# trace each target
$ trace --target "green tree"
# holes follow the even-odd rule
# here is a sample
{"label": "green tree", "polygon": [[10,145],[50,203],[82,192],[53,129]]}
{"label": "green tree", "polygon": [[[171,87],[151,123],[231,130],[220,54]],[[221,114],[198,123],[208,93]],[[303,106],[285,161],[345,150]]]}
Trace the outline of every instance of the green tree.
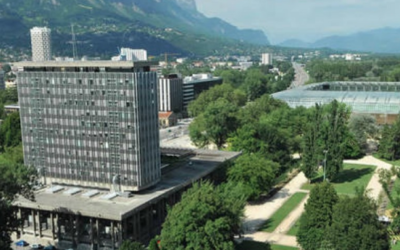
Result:
{"label": "green tree", "polygon": [[221,98],[216,101],[209,104],[204,111],[204,113],[196,118],[189,127],[189,134],[194,144],[200,146],[205,146],[211,142],[215,144],[220,150],[226,142],[230,133],[235,131],[239,124],[236,115],[238,108],[237,106],[231,103],[225,99]]}
{"label": "green tree", "polygon": [[149,243],[148,250],[160,250],[160,249],[159,247],[156,239],[152,239]]}
{"label": "green tree", "polygon": [[239,233],[240,223],[243,213],[246,197],[242,195],[243,191],[241,185],[228,184],[221,187],[215,187],[207,181],[202,183],[196,183],[182,195],[181,201],[172,207],[169,211],[161,232],[161,245],[163,250],[211,250],[215,249],[228,250],[234,250],[234,245],[233,238],[235,234]]}
{"label": "green tree", "polygon": [[12,207],[12,203],[18,194],[32,200],[34,198],[31,190],[30,181],[31,176],[37,174],[34,169],[25,167],[24,165],[16,164],[0,163],[0,233],[0,249],[9,250],[12,242],[10,236],[12,232],[15,232],[19,229],[22,222],[17,218],[13,208]]}
{"label": "green tree", "polygon": [[127,240],[126,242],[125,240],[119,248],[119,250],[146,250],[145,246],[138,242],[135,242]]}
{"label": "green tree", "polygon": [[279,164],[266,159],[255,154],[244,154],[237,159],[232,167],[228,171],[228,180],[235,183],[243,183],[243,184],[250,199],[258,199],[261,194],[268,192],[272,188],[275,178],[276,174],[279,169]]}
{"label": "green tree", "polygon": [[320,105],[316,104],[315,108],[313,109],[312,114],[308,117],[310,117],[310,121],[304,136],[303,137],[303,146],[302,161],[301,170],[310,181],[315,175],[318,170],[319,164],[322,158],[321,154],[323,149],[322,150],[323,145],[321,132],[322,128],[322,109]]}
{"label": "green tree", "polygon": [[400,159],[400,116],[392,126],[385,125],[383,129],[379,146],[378,153],[382,158],[389,160],[395,160]]}
{"label": "green tree", "polygon": [[196,99],[189,104],[188,109],[190,116],[195,117],[199,115],[205,111],[209,104],[216,102],[217,100],[221,98],[226,100],[232,104],[239,107],[244,105],[246,101],[246,96],[242,91],[236,90],[229,84],[224,83],[220,85],[215,86],[206,91],[202,92]]}
{"label": "green tree", "polygon": [[376,138],[379,131],[379,129],[376,123],[376,119],[373,116],[365,114],[352,114],[349,119],[349,122],[348,126],[350,133],[354,135],[354,139],[356,140],[358,144],[361,148],[365,152],[367,145],[367,139],[374,139]]}
{"label": "green tree", "polygon": [[334,100],[326,107],[327,111],[327,115],[325,132],[326,138],[325,148],[327,151],[326,158],[325,171],[327,179],[332,180],[343,167],[344,151],[345,142],[347,131],[347,123],[349,115],[349,111],[344,104],[340,104],[338,101]]}
{"label": "green tree", "polygon": [[320,184],[316,184],[310,192],[310,196],[305,206],[305,210],[300,219],[299,229],[297,235],[297,240],[303,249],[312,250],[320,249],[324,242],[327,228],[332,222],[333,207],[337,203],[339,199],[333,186],[328,181]]}
{"label": "green tree", "polygon": [[252,70],[248,70],[243,86],[247,95],[248,101],[252,101],[260,97],[265,94],[268,90],[268,85],[267,87],[268,82],[267,77],[262,73],[260,69],[250,69]]}
{"label": "green tree", "polygon": [[20,113],[16,112],[9,115],[8,115],[1,125],[0,128],[0,147],[13,147],[19,145],[21,142],[21,136],[20,119],[19,114]]}
{"label": "green tree", "polygon": [[350,250],[359,249],[382,250],[389,250],[390,248],[388,232],[384,226],[378,221],[378,217],[376,213],[377,207],[373,200],[361,193],[354,198],[344,197],[334,206],[332,217],[332,223],[325,234],[333,249]]}

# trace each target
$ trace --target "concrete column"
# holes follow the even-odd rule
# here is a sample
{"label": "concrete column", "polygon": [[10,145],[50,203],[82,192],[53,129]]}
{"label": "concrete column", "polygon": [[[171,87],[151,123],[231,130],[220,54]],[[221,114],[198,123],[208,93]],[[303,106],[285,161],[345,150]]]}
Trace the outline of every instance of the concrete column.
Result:
{"label": "concrete column", "polygon": [[136,216],[134,213],[134,216],[133,214],[131,218],[133,229],[133,231],[132,236],[135,241],[137,238],[137,234],[136,219],[135,220]]}
{"label": "concrete column", "polygon": [[88,219],[90,220],[90,239],[92,250],[94,247],[94,235],[93,231],[94,229],[93,224],[93,220],[92,218]]}
{"label": "concrete column", "polygon": [[52,238],[54,241],[56,237],[55,234],[55,226],[54,219],[54,215],[51,211],[50,215],[52,232]]}
{"label": "concrete column", "polygon": [[97,248],[101,247],[100,246],[100,230],[99,219],[96,218],[96,234]]}
{"label": "concrete column", "polygon": [[114,223],[115,222],[111,221],[111,232],[112,248],[114,250],[115,248],[115,236]]}
{"label": "concrete column", "polygon": [[39,238],[43,237],[42,236],[42,225],[40,217],[41,219],[41,213],[39,210],[37,213],[37,217],[39,225]]}
{"label": "concrete column", "polygon": [[56,218],[57,230],[57,238],[59,241],[61,237],[60,226],[61,226],[60,221],[59,214],[56,214]]}
{"label": "concrete column", "polygon": [[35,238],[36,236],[36,229],[37,225],[36,224],[36,219],[35,212],[32,208],[31,212],[33,225],[33,234]]}
{"label": "concrete column", "polygon": [[123,232],[126,232],[126,220],[124,220],[122,221],[117,224],[118,230],[118,246],[119,248],[122,244],[123,240],[125,240],[126,237],[123,236],[127,234]]}
{"label": "concrete column", "polygon": [[25,218],[23,218],[22,212],[21,208],[18,208],[18,218],[22,220],[21,226],[20,231],[21,229],[20,235],[23,235],[24,230],[24,226]]}

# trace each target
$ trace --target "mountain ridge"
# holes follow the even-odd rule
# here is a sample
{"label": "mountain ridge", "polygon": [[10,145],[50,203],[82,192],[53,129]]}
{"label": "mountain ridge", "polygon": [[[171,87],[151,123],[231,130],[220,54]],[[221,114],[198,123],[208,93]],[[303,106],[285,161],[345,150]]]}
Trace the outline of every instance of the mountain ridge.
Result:
{"label": "mountain ridge", "polygon": [[364,52],[387,53],[400,53],[400,28],[383,27],[383,28],[366,31],[359,32],[355,33],[345,36],[337,36],[339,35],[325,37],[311,43],[307,43],[297,39],[290,39],[283,42],[278,45],[279,46],[287,47],[306,48],[325,48],[325,47],[333,49],[348,50]]}
{"label": "mountain ridge", "polygon": [[242,30],[218,18],[208,18],[198,11],[194,0],[46,0],[36,1],[14,0],[0,0],[0,45],[22,47],[29,48],[29,29],[34,26],[49,26],[53,31],[53,37],[55,41],[55,51],[61,55],[67,54],[71,38],[70,25],[74,24],[76,34],[79,41],[78,45],[81,49],[99,56],[110,55],[119,46],[123,46],[148,49],[150,53],[155,54],[166,52],[176,52],[184,54],[207,54],[214,49],[222,49],[228,45],[234,47],[236,43],[240,42],[264,45],[269,45],[268,39],[261,30]]}

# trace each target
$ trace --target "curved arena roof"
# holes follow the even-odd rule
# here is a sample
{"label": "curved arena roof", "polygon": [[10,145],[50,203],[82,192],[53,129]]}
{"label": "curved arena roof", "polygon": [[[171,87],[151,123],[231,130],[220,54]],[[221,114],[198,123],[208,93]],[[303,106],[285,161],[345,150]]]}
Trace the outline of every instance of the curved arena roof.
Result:
{"label": "curved arena roof", "polygon": [[344,103],[350,107],[354,113],[385,114],[399,114],[400,110],[400,82],[323,82],[321,83],[311,84],[273,94],[272,96],[277,99],[287,102],[289,106],[294,107],[300,106],[309,107],[313,107],[316,103],[325,104],[329,103],[335,99],[340,102]]}

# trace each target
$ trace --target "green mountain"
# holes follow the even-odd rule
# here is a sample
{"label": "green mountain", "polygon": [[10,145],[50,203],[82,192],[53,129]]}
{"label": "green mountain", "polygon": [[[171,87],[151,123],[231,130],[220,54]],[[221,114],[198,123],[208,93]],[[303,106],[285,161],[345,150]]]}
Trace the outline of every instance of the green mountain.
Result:
{"label": "green mountain", "polygon": [[71,25],[73,23],[78,43],[78,54],[107,57],[118,53],[117,47],[143,48],[148,50],[150,55],[158,55],[167,52],[179,53],[183,55],[198,54],[210,54],[217,52],[233,53],[242,49],[248,43],[260,45],[268,45],[269,41],[262,31],[252,30],[241,30],[217,18],[207,18],[197,10],[194,0],[30,0],[0,0],[0,46],[9,46],[28,49],[30,45],[29,29],[34,26],[46,26],[52,29],[52,38],[55,55],[71,55]]}

